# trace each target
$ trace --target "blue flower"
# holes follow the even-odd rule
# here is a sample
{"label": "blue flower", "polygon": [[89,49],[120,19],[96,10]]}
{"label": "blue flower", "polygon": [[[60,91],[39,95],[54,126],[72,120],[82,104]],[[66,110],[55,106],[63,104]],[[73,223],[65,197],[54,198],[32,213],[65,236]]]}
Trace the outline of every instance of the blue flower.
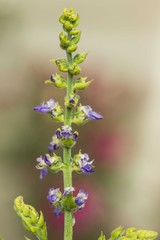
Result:
{"label": "blue flower", "polygon": [[85,154],[81,154],[80,157],[81,157],[79,161],[80,168],[82,172],[86,174],[90,174],[90,173],[94,172],[93,160],[89,162],[89,158],[88,154],[84,153]]}
{"label": "blue flower", "polygon": [[66,187],[64,190],[63,196],[68,196],[70,192],[71,194],[74,190],[75,191],[74,187]]}
{"label": "blue flower", "polygon": [[104,118],[98,113],[94,111],[92,111],[92,108],[88,105],[84,106],[82,106],[81,109],[85,114],[87,118],[89,118],[91,120],[100,120]]}
{"label": "blue flower", "polygon": [[42,113],[50,113],[48,112],[52,113],[52,111],[57,102],[56,102],[52,99],[50,99],[50,100],[45,103],[45,102],[41,104],[40,105],[33,108],[34,110]]}
{"label": "blue flower", "polygon": [[59,148],[60,144],[60,142],[58,138],[57,139],[57,135],[54,135],[52,138],[52,140],[49,145],[48,148],[48,152],[51,153],[52,153]]}
{"label": "blue flower", "polygon": [[48,200],[50,204],[54,204],[58,202],[61,198],[62,194],[59,189],[60,188],[54,188],[56,189],[52,188],[49,190],[49,193],[47,197]]}
{"label": "blue flower", "polygon": [[86,192],[82,189],[80,189],[78,194],[77,195],[76,199],[75,197],[75,202],[80,210],[81,209],[85,206],[85,203],[88,198],[88,193]]}

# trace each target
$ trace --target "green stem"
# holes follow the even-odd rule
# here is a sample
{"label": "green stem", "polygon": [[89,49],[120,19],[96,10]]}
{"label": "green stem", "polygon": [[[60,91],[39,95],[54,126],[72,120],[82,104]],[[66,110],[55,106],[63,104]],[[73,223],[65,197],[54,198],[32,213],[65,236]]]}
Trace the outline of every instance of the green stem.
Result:
{"label": "green stem", "polygon": [[[63,150],[63,161],[66,166],[66,169],[64,169],[63,174],[64,188],[68,187],[72,187],[72,179],[71,160],[71,148],[64,147]],[[72,240],[73,236],[73,221],[72,212],[70,211],[65,211],[64,214],[64,240]],[[71,126],[72,120],[72,109],[66,106],[65,109],[65,114],[64,125],[66,125]],[[73,75],[69,73],[68,72],[67,88],[66,97],[69,97],[73,90]],[[67,56],[67,59],[69,63],[72,63],[72,54],[66,52]],[[69,38],[70,38],[69,34],[68,37]]]}

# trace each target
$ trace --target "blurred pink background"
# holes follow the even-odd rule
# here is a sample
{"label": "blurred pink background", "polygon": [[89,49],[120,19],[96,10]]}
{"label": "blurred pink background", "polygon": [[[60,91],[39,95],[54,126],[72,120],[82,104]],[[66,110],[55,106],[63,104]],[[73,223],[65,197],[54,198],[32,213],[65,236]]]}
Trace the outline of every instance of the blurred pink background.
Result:
{"label": "blurred pink background", "polygon": [[103,121],[89,123],[77,129],[80,133],[77,145],[73,148],[73,153],[77,153],[79,149],[89,154],[90,158],[95,160],[96,172],[90,176],[74,175],[74,181],[76,189],[83,188],[89,192],[89,199],[85,209],[80,212],[76,213],[75,239],[97,239],[102,229],[108,238],[110,233],[115,228],[122,224],[126,228],[132,226],[159,231],[160,220],[160,149],[159,145],[160,127],[160,110],[159,106],[160,98],[160,70],[159,66],[160,58],[160,2],[147,0],[106,0],[96,1],[52,0],[40,1],[0,0],[0,25],[1,29],[0,46],[0,85],[0,108],[1,112],[0,123],[1,128],[0,147],[1,164],[0,173],[0,208],[1,212],[0,225],[0,235],[7,239],[23,239],[25,233],[18,218],[13,210],[13,200],[18,195],[23,195],[26,203],[34,205],[38,210],[42,209],[47,220],[50,239],[62,239],[63,225],[63,217],[56,219],[52,214],[51,209],[46,199],[49,188],[62,186],[62,174],[48,175],[43,181],[39,181],[39,173],[35,168],[37,157],[46,153],[48,145],[55,130],[59,125],[46,116],[33,112],[32,108],[43,101],[52,98],[63,103],[64,91],[44,84],[44,80],[57,70],[54,65],[49,62],[50,59],[64,57],[64,53],[59,47],[58,35],[62,30],[58,20],[64,7],[74,7],[81,17],[79,28],[83,31],[78,51],[90,51],[87,60],[82,65],[82,75],[95,80],[87,90],[80,93],[82,104],[88,104],[105,117]]}

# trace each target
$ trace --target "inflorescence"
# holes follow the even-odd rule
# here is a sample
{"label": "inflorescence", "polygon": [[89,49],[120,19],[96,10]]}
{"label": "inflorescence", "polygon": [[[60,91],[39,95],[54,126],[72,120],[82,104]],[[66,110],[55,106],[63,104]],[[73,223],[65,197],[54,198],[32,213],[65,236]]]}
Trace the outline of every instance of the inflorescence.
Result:
{"label": "inflorescence", "polygon": [[[52,99],[42,103],[34,108],[35,111],[49,114],[53,120],[64,124],[56,130],[48,147],[48,153],[37,158],[38,163],[36,167],[40,170],[40,179],[42,179],[46,176],[48,172],[53,172],[64,171],[69,167],[71,172],[75,171],[78,173],[89,174],[94,172],[93,160],[90,161],[88,154],[79,152],[72,158],[70,160],[69,166],[66,165],[63,159],[55,153],[59,148],[66,149],[71,149],[76,143],[79,133],[73,130],[71,124],[82,125],[91,120],[101,120],[103,117],[98,113],[92,110],[92,108],[88,105],[83,106],[79,101],[78,91],[82,90],[89,86],[93,80],[87,81],[87,77],[76,77],[81,71],[79,64],[83,62],[88,54],[88,52],[86,52],[75,54],[72,58],[72,54],[78,49],[77,43],[79,42],[82,33],[76,28],[79,23],[79,15],[74,13],[74,9],[64,9],[63,13],[59,20],[63,27],[64,32],[61,32],[59,36],[61,48],[66,51],[67,59],[55,59],[50,61],[56,64],[60,72],[68,72],[68,78],[58,73],[52,74],[49,79],[44,82],[53,85],[58,88],[63,89],[67,89],[67,93],[65,97],[64,108],[56,101]],[[73,212],[83,208],[88,197],[88,193],[81,189],[75,197],[72,195],[75,190],[72,186],[64,187],[64,193],[61,192],[59,188],[51,188],[47,197],[48,201],[54,209],[54,213],[57,217],[64,211],[69,211]],[[70,121],[66,125],[67,111],[69,112]]]}

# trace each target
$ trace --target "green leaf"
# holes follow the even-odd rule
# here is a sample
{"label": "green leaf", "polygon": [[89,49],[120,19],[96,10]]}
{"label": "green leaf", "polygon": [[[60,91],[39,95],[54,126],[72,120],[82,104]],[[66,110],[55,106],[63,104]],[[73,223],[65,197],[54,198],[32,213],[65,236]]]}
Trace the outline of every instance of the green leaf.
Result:
{"label": "green leaf", "polygon": [[88,54],[88,52],[84,52],[76,55],[75,56],[73,59],[74,62],[78,64],[82,63],[85,59]]}
{"label": "green leaf", "polygon": [[98,239],[99,240],[106,240],[106,238],[102,231],[101,230],[101,234]]}

